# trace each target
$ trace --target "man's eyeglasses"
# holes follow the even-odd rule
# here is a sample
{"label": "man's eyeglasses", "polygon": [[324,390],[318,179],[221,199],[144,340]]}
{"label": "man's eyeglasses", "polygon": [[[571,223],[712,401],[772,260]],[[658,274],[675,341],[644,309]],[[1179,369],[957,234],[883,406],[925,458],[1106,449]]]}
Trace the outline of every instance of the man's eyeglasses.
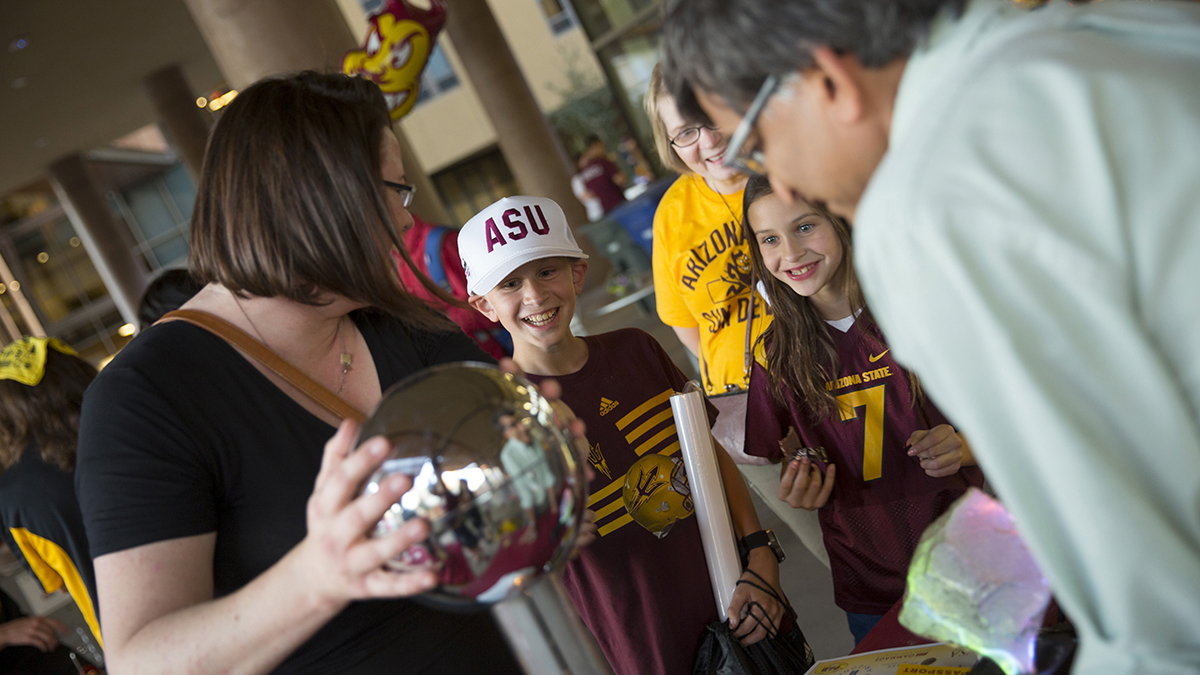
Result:
{"label": "man's eyeglasses", "polygon": [[722,164],[741,172],[756,175],[766,175],[765,157],[756,143],[748,146],[748,142],[757,120],[769,99],[778,89],[781,79],[775,75],[770,75],[765,80],[734,132],[728,145]]}
{"label": "man's eyeglasses", "polygon": [[687,147],[693,145],[700,139],[701,129],[706,129],[711,132],[717,130],[712,127],[701,125],[686,128],[674,137],[669,139],[670,143],[675,147],[680,148]]}
{"label": "man's eyeglasses", "polygon": [[416,186],[384,180],[385,186],[396,191],[402,201],[402,206],[406,208],[411,204],[416,191]]}

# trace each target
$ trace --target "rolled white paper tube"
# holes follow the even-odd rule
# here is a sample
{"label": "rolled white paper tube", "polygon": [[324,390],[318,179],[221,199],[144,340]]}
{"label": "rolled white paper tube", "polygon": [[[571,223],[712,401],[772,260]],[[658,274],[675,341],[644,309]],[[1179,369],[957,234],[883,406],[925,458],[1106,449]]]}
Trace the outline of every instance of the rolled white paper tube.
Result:
{"label": "rolled white paper tube", "polygon": [[671,396],[670,401],[680,443],[715,599],[719,616],[724,621],[728,620],[727,609],[730,605],[736,582],[741,577],[741,566],[736,549],[734,533],[720,470],[712,440],[704,398],[701,392],[689,386],[689,391]]}

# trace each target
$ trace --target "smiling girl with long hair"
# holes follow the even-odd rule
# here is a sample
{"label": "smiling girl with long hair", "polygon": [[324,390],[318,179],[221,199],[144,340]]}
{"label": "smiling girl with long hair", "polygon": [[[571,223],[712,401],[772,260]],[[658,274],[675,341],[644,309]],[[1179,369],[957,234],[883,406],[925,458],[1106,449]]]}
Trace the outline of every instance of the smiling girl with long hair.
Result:
{"label": "smiling girl with long hair", "polygon": [[836,602],[845,612],[857,643],[902,595],[908,562],[923,530],[970,486],[983,484],[980,471],[965,466],[975,463],[965,442],[921,390],[915,378],[895,362],[881,332],[872,319],[853,269],[851,236],[847,224],[818,205],[799,200],[788,203],[774,195],[765,178],[755,177],[746,186],[743,222],[757,276],[762,279],[776,318],[759,341],[750,384],[746,441],[747,453],[784,461],[777,497],[794,507],[817,511],[831,564]]}

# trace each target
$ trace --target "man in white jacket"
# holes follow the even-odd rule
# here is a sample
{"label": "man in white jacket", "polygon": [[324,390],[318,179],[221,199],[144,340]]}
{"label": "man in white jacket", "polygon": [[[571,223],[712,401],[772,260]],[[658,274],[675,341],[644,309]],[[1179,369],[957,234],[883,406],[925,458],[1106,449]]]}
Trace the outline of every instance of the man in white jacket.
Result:
{"label": "man in white jacket", "polygon": [[1200,673],[1200,2],[1057,4],[1029,10],[1006,0],[792,0],[690,0],[671,9],[663,31],[673,94],[733,136],[725,161],[768,174],[778,194],[820,200],[855,224],[856,266],[871,306],[895,352],[971,439],[975,454],[1008,507],[1082,638],[1074,673]]}

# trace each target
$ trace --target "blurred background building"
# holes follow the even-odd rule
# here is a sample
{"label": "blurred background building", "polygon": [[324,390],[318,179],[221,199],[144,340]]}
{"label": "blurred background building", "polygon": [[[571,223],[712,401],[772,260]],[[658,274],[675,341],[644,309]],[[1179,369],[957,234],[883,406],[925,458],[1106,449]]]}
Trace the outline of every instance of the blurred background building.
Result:
{"label": "blurred background building", "polygon": [[[368,15],[380,10],[385,0],[254,0],[110,0],[104,3],[33,2],[0,4],[0,310],[0,339],[7,341],[28,333],[60,336],[96,364],[108,360],[136,333],[136,308],[142,289],[161,269],[185,265],[195,184],[207,130],[239,88],[265,74],[309,67],[336,69],[342,54],[365,40]],[[624,173],[642,184],[661,177],[641,100],[658,53],[659,7],[653,0],[449,0],[449,13],[480,14],[479,5],[488,7],[539,110],[554,131],[568,181],[573,159],[590,133],[598,133]],[[418,214],[434,222],[459,225],[492,201],[523,189],[555,196],[542,176],[531,176],[525,166],[554,164],[545,153],[524,156],[504,141],[542,121],[499,117],[485,96],[495,96],[495,82],[473,83],[464,61],[494,58],[495,47],[470,38],[461,49],[452,24],[440,37],[423,76],[420,97],[413,111],[396,125],[432,191],[415,205]],[[620,258],[619,272],[644,272],[648,257],[628,249],[633,239],[604,224],[591,229],[609,257]],[[279,63],[255,63],[256,54],[236,52],[247,38],[284,53]],[[332,17],[343,23],[313,38],[311,22]]]}

